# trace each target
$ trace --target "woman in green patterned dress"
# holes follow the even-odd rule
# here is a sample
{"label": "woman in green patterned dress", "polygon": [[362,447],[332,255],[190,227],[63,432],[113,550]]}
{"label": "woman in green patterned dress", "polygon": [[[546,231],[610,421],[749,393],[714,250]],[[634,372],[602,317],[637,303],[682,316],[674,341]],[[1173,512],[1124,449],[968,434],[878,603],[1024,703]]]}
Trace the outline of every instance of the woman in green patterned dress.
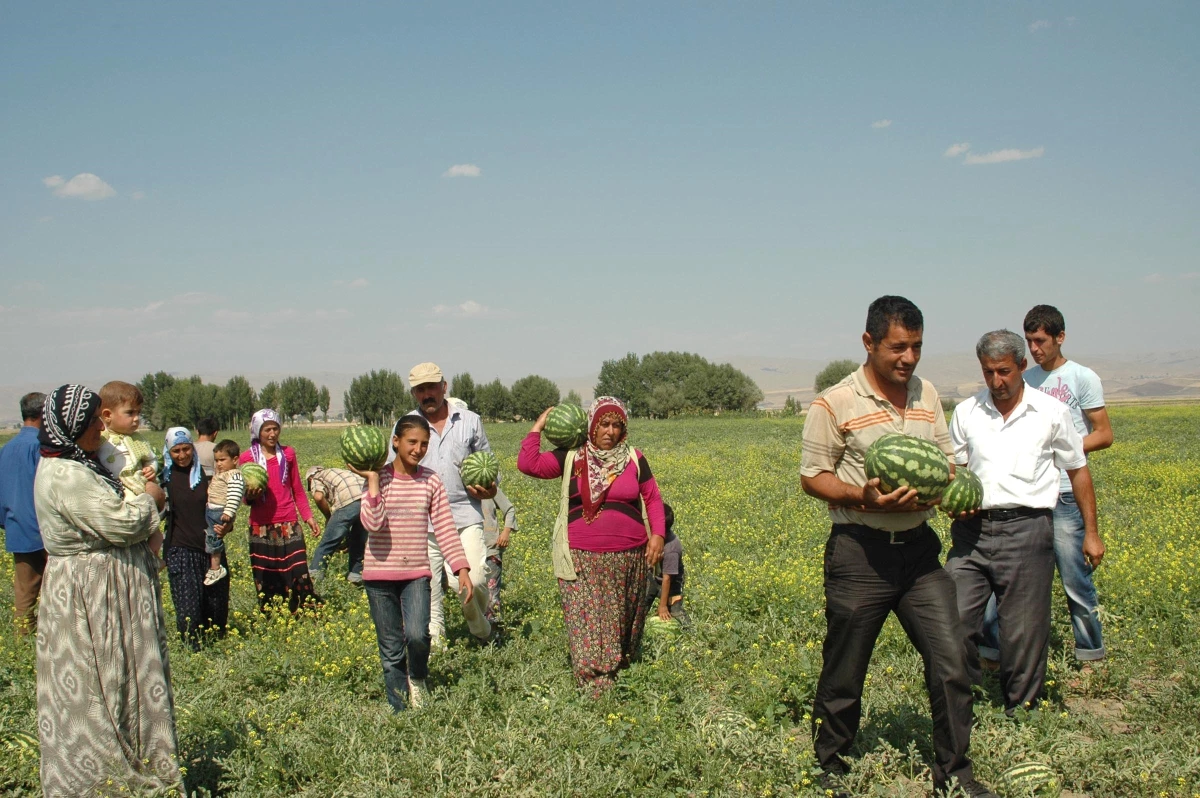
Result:
{"label": "woman in green patterned dress", "polygon": [[64,385],[46,398],[40,440],[42,457],[35,480],[34,501],[48,556],[38,620],[37,661],[37,696],[42,788],[46,797],[173,790],[182,792],[176,759],[177,741],[167,653],[167,637],[158,572],[161,562],[146,542],[157,529],[165,496],[157,483],[147,482],[145,494],[125,500],[122,486],[97,460],[103,426],[99,417],[100,396],[81,385]]}

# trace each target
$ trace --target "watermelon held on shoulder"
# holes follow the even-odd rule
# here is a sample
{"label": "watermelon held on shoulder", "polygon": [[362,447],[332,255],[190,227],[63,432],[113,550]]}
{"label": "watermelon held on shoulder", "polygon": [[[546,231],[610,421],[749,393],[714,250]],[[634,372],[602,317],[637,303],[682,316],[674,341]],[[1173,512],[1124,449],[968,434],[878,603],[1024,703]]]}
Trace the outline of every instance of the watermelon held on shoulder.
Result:
{"label": "watermelon held on shoulder", "polygon": [[564,449],[573,449],[583,445],[586,440],[587,432],[587,416],[584,410],[578,405],[572,403],[564,402],[554,407],[548,416],[543,431],[545,437],[555,448]]}
{"label": "watermelon held on shoulder", "polygon": [[241,472],[246,489],[255,492],[260,492],[266,489],[268,482],[268,474],[265,468],[255,463],[246,463],[239,468]]}
{"label": "watermelon held on shoulder", "polygon": [[983,486],[980,478],[964,466],[957,466],[955,470],[955,478],[942,494],[941,501],[941,508],[953,518],[964,512],[971,512],[980,508],[983,500]]}
{"label": "watermelon held on shoulder", "polygon": [[890,433],[881,437],[869,446],[863,461],[867,479],[879,478],[882,492],[889,493],[901,487],[910,487],[916,490],[920,503],[928,503],[940,498],[950,482],[950,464],[944,453],[930,440],[894,433]]}
{"label": "watermelon held on shoulder", "polygon": [[495,455],[491,451],[482,450],[471,453],[464,459],[460,468],[460,475],[464,486],[486,488],[490,487],[498,478],[499,462]]}
{"label": "watermelon held on shoulder", "polygon": [[372,426],[359,425],[348,427],[343,433],[340,440],[340,452],[344,461],[354,468],[364,471],[377,471],[386,463],[388,452],[388,440],[386,434],[381,429]]}

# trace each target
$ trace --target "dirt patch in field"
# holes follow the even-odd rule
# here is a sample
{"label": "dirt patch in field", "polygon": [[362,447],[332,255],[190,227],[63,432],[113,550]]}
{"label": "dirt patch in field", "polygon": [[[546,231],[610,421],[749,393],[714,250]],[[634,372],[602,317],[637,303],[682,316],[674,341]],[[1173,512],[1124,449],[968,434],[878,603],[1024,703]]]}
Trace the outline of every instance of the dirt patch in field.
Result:
{"label": "dirt patch in field", "polygon": [[1121,701],[1114,699],[1099,699],[1080,697],[1067,698],[1065,703],[1069,711],[1076,714],[1087,714],[1098,718],[1109,732],[1113,734],[1126,734],[1133,731],[1132,727],[1123,720],[1124,714],[1124,705]]}

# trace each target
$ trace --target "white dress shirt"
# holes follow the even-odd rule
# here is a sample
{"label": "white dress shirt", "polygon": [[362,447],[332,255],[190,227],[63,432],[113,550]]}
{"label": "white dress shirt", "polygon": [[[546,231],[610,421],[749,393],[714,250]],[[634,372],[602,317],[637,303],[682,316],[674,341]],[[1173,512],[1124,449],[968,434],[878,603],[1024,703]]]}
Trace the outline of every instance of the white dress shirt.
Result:
{"label": "white dress shirt", "polygon": [[1075,428],[1066,405],[1053,397],[1026,385],[1020,401],[1006,420],[996,408],[986,386],[981,392],[959,404],[953,414],[950,430],[956,464],[968,466],[982,481],[984,490],[982,509],[1030,508],[1053,509],[1058,501],[1060,470],[1074,470],[1086,465],[1082,438]]}

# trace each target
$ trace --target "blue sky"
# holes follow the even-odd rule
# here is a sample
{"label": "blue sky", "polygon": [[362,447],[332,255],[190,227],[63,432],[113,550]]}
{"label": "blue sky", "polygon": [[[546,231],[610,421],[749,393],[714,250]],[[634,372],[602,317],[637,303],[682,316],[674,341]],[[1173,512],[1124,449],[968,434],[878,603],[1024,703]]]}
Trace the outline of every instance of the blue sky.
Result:
{"label": "blue sky", "polygon": [[736,355],[820,358],[856,356],[866,304],[882,293],[904,293],[923,307],[928,352],[965,352],[989,328],[1018,326],[1027,307],[1045,301],[1063,308],[1075,352],[1135,352],[1200,348],[1195,306],[1200,296],[1200,47],[1200,3],[940,3],[572,4],[62,3],[8,4],[0,24],[0,383],[67,380],[79,374],[135,378],[158,367],[185,373],[397,369],[428,358],[477,377],[585,374],[630,350],[687,349],[717,360]]}

